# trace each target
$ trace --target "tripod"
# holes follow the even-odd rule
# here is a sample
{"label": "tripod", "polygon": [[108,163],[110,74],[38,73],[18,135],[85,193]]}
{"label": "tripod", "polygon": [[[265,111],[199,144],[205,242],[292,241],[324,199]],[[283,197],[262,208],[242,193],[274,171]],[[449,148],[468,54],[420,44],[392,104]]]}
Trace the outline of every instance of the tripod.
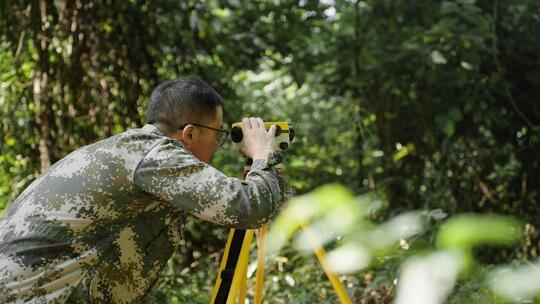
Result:
{"label": "tripod", "polygon": [[[235,303],[244,304],[247,292],[247,267],[249,263],[249,255],[250,245],[256,230],[244,230],[230,229],[230,230],[224,253],[220,265],[210,304],[233,304]],[[338,277],[329,269],[323,247],[314,236],[307,223],[302,223],[302,228],[308,238],[314,252],[342,304],[350,304],[352,303]],[[257,263],[256,284],[254,302],[256,304],[261,304],[263,291],[265,264],[265,236],[269,227],[265,226],[257,230],[258,231],[257,246],[258,250],[257,255]],[[244,178],[249,170],[249,166],[244,167]]]}

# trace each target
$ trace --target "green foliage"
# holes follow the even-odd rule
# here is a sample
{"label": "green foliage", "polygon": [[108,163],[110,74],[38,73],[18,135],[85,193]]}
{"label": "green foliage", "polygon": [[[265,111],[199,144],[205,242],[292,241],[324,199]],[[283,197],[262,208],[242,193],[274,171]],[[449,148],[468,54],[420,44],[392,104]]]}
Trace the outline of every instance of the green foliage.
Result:
{"label": "green foliage", "polygon": [[499,216],[489,216],[471,215],[460,215],[453,218],[444,224],[437,235],[437,243],[440,248],[450,248],[466,250],[470,250],[473,246],[486,244],[509,245],[514,244],[521,239],[522,233],[521,234],[522,226],[518,221],[507,217]]}
{"label": "green foliage", "polygon": [[[273,223],[268,236],[268,249],[272,257],[296,234],[295,246],[305,251],[315,251],[314,247],[307,245],[305,238],[312,238],[309,243],[326,244],[336,237],[331,233],[338,233],[341,237],[340,241],[329,246],[328,265],[334,272],[351,274],[367,268],[371,264],[377,264],[376,259],[386,259],[382,265],[393,264],[387,257],[398,256],[398,263],[417,252],[416,256],[409,258],[402,267],[398,286],[397,303],[441,303],[447,297],[456,281],[458,272],[469,274],[474,266],[476,272],[463,287],[467,291],[457,295],[462,299],[466,298],[484,302],[496,297],[485,282],[490,277],[477,275],[486,273],[482,265],[473,265],[474,258],[472,248],[484,245],[514,245],[522,239],[522,224],[514,219],[502,216],[465,214],[457,215],[445,221],[436,235],[436,242],[438,249],[417,245],[419,239],[410,238],[421,233],[424,225],[417,214],[404,214],[396,216],[381,224],[372,223],[366,218],[370,215],[368,211],[377,201],[377,196],[372,196],[366,200],[366,194],[356,198],[345,187],[338,185],[325,185],[308,194],[293,198]],[[540,285],[526,289],[527,295],[535,292],[540,294]],[[526,275],[537,277],[540,273],[534,268],[534,273],[516,274],[516,279]],[[427,296],[418,296],[418,290],[431,290]],[[424,217],[439,217],[432,213],[424,213]],[[525,294],[519,294],[514,292],[514,297]]]}

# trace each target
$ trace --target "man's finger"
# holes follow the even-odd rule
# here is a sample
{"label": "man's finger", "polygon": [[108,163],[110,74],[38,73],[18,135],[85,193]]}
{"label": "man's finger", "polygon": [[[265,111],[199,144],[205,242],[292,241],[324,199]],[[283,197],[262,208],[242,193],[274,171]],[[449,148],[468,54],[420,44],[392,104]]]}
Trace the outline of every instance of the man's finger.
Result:
{"label": "man's finger", "polygon": [[243,128],[247,130],[252,128],[251,123],[249,118],[243,118],[242,120],[243,124]]}
{"label": "man's finger", "polygon": [[260,118],[257,118],[257,121],[259,125],[259,127],[265,129],[264,121]]}
{"label": "man's finger", "polygon": [[260,126],[257,120],[258,119],[254,117],[250,117],[250,120],[249,118],[251,126],[253,129],[258,128],[260,128]]}
{"label": "man's finger", "polygon": [[272,125],[269,129],[268,133],[273,137],[275,137],[275,132],[276,134],[277,127],[276,125]]}

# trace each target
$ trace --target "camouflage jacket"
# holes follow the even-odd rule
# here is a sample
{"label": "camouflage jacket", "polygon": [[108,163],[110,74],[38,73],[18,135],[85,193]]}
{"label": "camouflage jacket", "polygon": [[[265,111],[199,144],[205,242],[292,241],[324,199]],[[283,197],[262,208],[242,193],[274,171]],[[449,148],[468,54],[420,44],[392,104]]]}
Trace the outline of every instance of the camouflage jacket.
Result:
{"label": "camouflage jacket", "polygon": [[262,160],[255,161],[245,181],[229,177],[194,157],[180,142],[167,137],[151,124],[142,128],[131,130],[77,150],[58,162],[29,186],[10,207],[0,221],[0,303],[133,303],[139,301],[153,285],[179,242],[181,229],[187,214],[227,227],[252,228],[261,226],[274,216],[291,192],[290,185]]}

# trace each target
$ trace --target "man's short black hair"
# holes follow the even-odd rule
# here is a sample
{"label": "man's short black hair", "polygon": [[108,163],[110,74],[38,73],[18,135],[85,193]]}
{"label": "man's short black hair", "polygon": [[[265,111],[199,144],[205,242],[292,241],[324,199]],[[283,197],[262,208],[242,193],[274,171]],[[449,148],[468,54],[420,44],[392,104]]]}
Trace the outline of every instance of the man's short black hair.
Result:
{"label": "man's short black hair", "polygon": [[179,127],[188,123],[201,123],[213,119],[216,114],[216,108],[223,105],[222,99],[216,91],[212,87],[202,80],[190,76],[166,81],[160,84],[153,90],[149,107],[146,114],[148,123],[160,123],[171,131],[178,129]]}

